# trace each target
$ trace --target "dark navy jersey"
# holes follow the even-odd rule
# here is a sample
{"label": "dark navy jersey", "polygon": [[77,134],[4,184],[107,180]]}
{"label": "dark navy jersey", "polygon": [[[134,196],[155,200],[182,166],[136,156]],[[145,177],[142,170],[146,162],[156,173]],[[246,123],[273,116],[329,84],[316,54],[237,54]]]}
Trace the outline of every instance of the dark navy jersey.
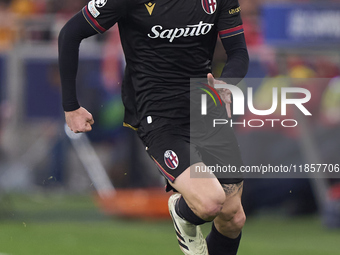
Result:
{"label": "dark navy jersey", "polygon": [[207,73],[211,72],[212,59],[218,34],[222,39],[243,33],[243,29],[240,14],[240,8],[237,0],[154,0],[150,1],[140,0],[92,0],[82,9],[83,15],[89,24],[99,33],[103,33],[117,22],[119,27],[121,40],[126,60],[126,68],[122,88],[122,97],[125,108],[125,123],[137,128],[141,120],[149,115],[173,119],[189,118],[189,86],[190,78],[206,77]]}

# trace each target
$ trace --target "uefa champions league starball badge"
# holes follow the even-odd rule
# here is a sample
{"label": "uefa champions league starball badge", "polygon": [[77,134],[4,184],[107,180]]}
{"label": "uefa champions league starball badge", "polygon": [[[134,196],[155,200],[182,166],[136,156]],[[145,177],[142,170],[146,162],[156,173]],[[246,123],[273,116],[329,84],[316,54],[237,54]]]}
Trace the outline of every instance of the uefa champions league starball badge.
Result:
{"label": "uefa champions league starball badge", "polygon": [[95,6],[99,8],[103,7],[107,2],[107,0],[95,0]]}

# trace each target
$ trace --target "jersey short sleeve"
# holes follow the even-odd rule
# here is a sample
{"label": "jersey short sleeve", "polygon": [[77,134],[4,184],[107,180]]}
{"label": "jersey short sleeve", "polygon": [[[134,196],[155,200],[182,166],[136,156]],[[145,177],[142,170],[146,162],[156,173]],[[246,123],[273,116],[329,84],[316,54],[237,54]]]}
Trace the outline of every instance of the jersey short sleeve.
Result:
{"label": "jersey short sleeve", "polygon": [[128,0],[91,0],[82,10],[83,16],[87,21],[93,28],[95,30],[99,33],[103,33],[115,24],[125,13],[127,8]]}
{"label": "jersey short sleeve", "polygon": [[219,34],[220,38],[222,39],[234,36],[240,34],[244,32],[243,27],[242,21],[240,13],[241,9],[238,0],[221,0],[222,7],[219,16],[217,23],[217,27]]}

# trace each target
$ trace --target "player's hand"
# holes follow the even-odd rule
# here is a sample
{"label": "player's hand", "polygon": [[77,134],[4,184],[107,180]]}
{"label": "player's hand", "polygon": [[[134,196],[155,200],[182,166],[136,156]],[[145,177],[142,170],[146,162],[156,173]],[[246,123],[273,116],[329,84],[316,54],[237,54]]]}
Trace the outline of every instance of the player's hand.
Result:
{"label": "player's hand", "polygon": [[[231,106],[230,106],[232,102],[231,99],[231,91],[228,89],[216,89],[216,90],[219,94],[222,100],[225,104],[228,117],[231,118]],[[214,79],[213,75],[210,73],[208,73],[207,76],[208,83],[211,87],[215,88],[215,84],[226,84],[225,82],[218,80]]]}
{"label": "player's hand", "polygon": [[68,126],[74,133],[78,133],[91,131],[92,129],[91,125],[93,125],[94,121],[91,113],[88,112],[85,108],[81,107],[75,111],[65,112],[65,119]]}

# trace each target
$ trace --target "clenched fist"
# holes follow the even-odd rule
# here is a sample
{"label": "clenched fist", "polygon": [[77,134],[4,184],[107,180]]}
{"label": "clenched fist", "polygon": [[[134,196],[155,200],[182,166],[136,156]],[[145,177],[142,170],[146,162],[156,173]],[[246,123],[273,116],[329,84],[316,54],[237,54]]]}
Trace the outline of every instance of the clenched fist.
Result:
{"label": "clenched fist", "polygon": [[67,112],[65,112],[65,119],[68,126],[74,133],[78,133],[91,131],[92,129],[91,125],[93,125],[94,121],[91,113],[88,112],[85,108],[81,107],[78,109],[73,111]]}

